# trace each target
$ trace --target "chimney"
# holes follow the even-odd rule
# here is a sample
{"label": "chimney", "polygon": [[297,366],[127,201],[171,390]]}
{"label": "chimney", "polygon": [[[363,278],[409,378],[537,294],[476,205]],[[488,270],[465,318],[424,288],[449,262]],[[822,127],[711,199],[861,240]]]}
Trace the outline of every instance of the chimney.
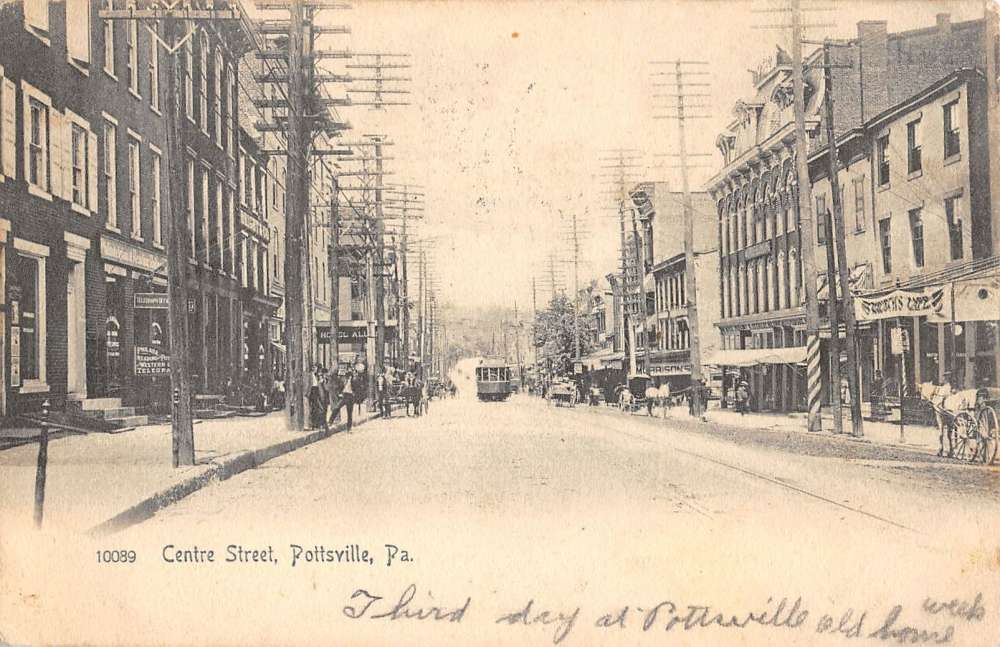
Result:
{"label": "chimney", "polygon": [[944,34],[949,34],[951,31],[951,27],[950,14],[946,13],[940,13],[936,15],[936,24],[938,31]]}
{"label": "chimney", "polygon": [[889,67],[888,33],[886,21],[862,21],[857,24],[859,55],[859,73],[861,88],[860,102],[862,113],[862,121],[878,114],[889,107],[889,90],[888,86],[890,74]]}

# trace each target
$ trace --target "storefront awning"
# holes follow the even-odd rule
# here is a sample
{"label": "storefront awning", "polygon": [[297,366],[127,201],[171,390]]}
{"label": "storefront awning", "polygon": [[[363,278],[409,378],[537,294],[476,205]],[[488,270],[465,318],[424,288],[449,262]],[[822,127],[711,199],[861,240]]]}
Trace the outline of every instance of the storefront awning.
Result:
{"label": "storefront awning", "polygon": [[763,364],[801,364],[806,362],[806,347],[791,347],[789,348],[753,349],[737,350],[721,350],[713,354],[706,363],[710,365],[732,367],[745,367]]}

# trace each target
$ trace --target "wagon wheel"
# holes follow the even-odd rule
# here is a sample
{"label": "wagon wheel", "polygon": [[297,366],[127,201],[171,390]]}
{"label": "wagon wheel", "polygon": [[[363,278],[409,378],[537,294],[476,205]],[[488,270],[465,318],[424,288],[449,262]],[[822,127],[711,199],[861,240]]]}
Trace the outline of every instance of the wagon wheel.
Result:
{"label": "wagon wheel", "polygon": [[959,460],[975,460],[977,453],[976,426],[976,421],[969,412],[962,411],[955,416],[953,423],[954,444],[953,446],[954,450],[953,457]]}
{"label": "wagon wheel", "polygon": [[979,413],[977,423],[981,449],[980,452],[980,457],[984,464],[993,464],[996,458],[998,447],[998,435],[1000,435],[1000,419],[995,408],[991,406],[986,406]]}

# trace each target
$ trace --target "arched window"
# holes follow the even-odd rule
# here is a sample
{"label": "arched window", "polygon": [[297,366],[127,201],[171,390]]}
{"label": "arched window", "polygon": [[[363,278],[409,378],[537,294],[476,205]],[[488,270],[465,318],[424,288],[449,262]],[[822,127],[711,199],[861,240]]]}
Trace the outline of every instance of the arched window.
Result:
{"label": "arched window", "polygon": [[209,91],[208,87],[209,69],[209,46],[207,34],[203,31],[199,41],[199,124],[204,132],[207,132],[208,126],[208,97]]}

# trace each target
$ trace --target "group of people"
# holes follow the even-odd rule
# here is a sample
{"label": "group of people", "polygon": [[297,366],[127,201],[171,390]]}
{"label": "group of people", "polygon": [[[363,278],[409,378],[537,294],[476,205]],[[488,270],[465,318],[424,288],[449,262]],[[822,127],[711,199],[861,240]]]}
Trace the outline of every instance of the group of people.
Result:
{"label": "group of people", "polygon": [[313,367],[309,395],[309,420],[311,428],[328,430],[330,423],[339,421],[341,412],[346,409],[346,427],[349,432],[353,425],[353,412],[356,405],[359,414],[365,398],[365,381],[363,375],[357,373],[349,366],[342,376],[337,370],[329,370],[318,364]]}
{"label": "group of people", "polygon": [[[427,387],[424,381],[413,371],[407,371],[398,386],[398,390],[405,400],[407,416],[420,416],[428,410],[428,399]],[[387,370],[382,372],[377,376],[375,385],[377,412],[383,417],[387,418],[391,416],[391,399],[393,391],[397,389],[397,379],[395,371],[391,367]]]}

